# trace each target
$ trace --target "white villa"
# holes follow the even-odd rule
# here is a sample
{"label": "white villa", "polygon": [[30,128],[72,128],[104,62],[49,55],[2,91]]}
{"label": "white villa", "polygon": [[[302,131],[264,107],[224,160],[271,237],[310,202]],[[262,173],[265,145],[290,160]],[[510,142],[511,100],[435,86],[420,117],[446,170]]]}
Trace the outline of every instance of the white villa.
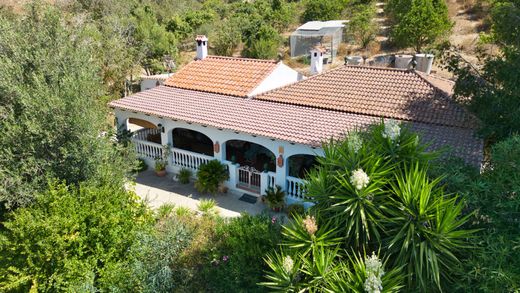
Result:
{"label": "white villa", "polygon": [[[315,163],[315,157],[323,155],[321,143],[332,137],[338,137],[350,130],[361,128],[385,118],[395,119],[408,124],[422,135],[422,139],[431,142],[431,148],[450,147],[454,154],[473,164],[481,164],[483,142],[474,136],[475,119],[451,100],[452,82],[411,70],[346,65],[323,73],[319,65],[317,74],[305,79],[297,72],[280,62],[229,57],[207,56],[207,38],[199,36],[197,40],[197,58],[167,79],[163,85],[111,102],[120,128],[135,130],[133,139],[137,153],[152,167],[156,158],[162,156],[163,145],[171,147],[167,171],[176,174],[182,167],[196,171],[200,164],[216,159],[228,166],[230,177],[226,184],[229,189],[260,195],[268,186],[279,185],[285,189],[287,203],[302,201],[304,196],[301,186],[303,174]],[[323,63],[323,55],[313,50],[310,63]]]}

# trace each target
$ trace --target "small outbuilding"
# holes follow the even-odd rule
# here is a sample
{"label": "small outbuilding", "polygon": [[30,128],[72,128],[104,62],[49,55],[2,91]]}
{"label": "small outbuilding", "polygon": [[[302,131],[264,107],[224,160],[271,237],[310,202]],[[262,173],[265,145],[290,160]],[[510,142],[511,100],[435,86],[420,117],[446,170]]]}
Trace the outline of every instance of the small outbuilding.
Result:
{"label": "small outbuilding", "polygon": [[290,38],[291,58],[307,55],[310,49],[318,45],[325,48],[324,61],[332,61],[332,59],[336,57],[339,46],[342,41],[344,27],[348,20],[333,20],[329,21],[311,21],[304,24],[291,34]]}

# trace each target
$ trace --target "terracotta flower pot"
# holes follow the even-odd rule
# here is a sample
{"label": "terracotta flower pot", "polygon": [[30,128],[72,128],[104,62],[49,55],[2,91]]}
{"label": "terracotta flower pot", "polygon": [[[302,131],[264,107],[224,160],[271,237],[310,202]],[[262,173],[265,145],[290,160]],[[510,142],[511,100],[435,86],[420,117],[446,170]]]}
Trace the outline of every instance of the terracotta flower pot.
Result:
{"label": "terracotta flower pot", "polygon": [[161,170],[159,171],[155,171],[155,172],[158,177],[162,177],[166,176],[166,170]]}

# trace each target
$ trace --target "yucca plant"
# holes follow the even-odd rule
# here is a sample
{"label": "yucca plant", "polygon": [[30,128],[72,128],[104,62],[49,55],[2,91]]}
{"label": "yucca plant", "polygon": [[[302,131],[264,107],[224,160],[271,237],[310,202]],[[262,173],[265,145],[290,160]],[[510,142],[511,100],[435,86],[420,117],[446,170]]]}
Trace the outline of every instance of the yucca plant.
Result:
{"label": "yucca plant", "polygon": [[[320,163],[316,170],[309,173],[307,186],[308,195],[316,204],[312,209],[321,213],[326,222],[330,219],[334,220],[334,227],[345,227],[341,233],[344,237],[346,246],[352,245],[356,249],[360,250],[371,243],[378,243],[383,227],[384,215],[383,211],[386,207],[387,187],[394,166],[386,162],[367,145],[362,142],[359,137],[351,135],[346,141],[334,141],[324,146],[325,157],[318,159]],[[352,137],[357,137],[354,144]]]}
{"label": "yucca plant", "polygon": [[470,215],[461,215],[464,203],[455,196],[444,194],[442,188],[437,186],[440,179],[430,180],[427,175],[427,171],[417,163],[410,167],[406,167],[403,173],[398,175],[395,181],[391,182],[393,197],[393,208],[389,209],[390,225],[386,242],[386,247],[391,255],[395,266],[403,266],[408,276],[408,287],[411,289],[415,288],[422,291],[430,291],[434,288],[442,290],[442,280],[449,280],[452,273],[459,263],[457,252],[461,249],[467,247],[466,240],[474,231],[461,229]]}
{"label": "yucca plant", "polygon": [[217,208],[217,202],[213,199],[201,199],[197,205],[198,210],[204,215],[213,216],[213,215],[217,215],[219,211]]}
{"label": "yucca plant", "polygon": [[175,205],[170,203],[164,203],[158,208],[156,212],[157,216],[158,219],[162,219],[170,217],[172,215],[175,208]]}
{"label": "yucca plant", "polygon": [[368,257],[364,252],[361,256],[357,252],[353,251],[345,257],[348,261],[342,262],[339,269],[332,274],[328,281],[327,286],[329,292],[354,292],[358,293],[371,292],[381,292],[383,293],[398,292],[403,288],[403,282],[404,276],[401,272],[401,268],[388,268],[387,263],[383,261],[374,253]]}
{"label": "yucca plant", "polygon": [[266,278],[268,281],[258,284],[269,288],[275,292],[301,292],[302,287],[301,260],[300,255],[293,255],[293,256],[286,254],[282,251],[278,252],[270,253],[264,259],[270,270],[266,272]]}
{"label": "yucca plant", "polygon": [[327,224],[323,226],[318,227],[315,217],[308,215],[304,217],[296,214],[294,220],[282,227],[282,234],[284,237],[282,244],[293,250],[299,251],[301,255],[305,256],[311,252],[314,247],[319,246],[323,246],[327,247],[336,246],[340,243],[341,238],[334,236],[338,233],[334,228]]}

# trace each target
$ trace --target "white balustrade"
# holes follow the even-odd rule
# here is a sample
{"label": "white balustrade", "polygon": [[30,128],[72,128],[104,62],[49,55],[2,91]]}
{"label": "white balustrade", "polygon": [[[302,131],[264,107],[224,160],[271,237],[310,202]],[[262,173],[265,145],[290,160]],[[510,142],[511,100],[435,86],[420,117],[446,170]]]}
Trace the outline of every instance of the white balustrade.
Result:
{"label": "white balustrade", "polygon": [[305,198],[305,189],[304,191],[305,180],[299,178],[288,176],[286,178],[286,196],[294,198],[303,201]]}
{"label": "white balustrade", "polygon": [[267,188],[272,187],[274,188],[276,184],[276,173],[274,172],[269,172],[271,171],[267,172]]}
{"label": "white balustrade", "polygon": [[159,144],[133,138],[132,141],[134,144],[136,152],[139,156],[140,157],[144,158],[148,158],[154,160],[157,158],[161,158],[163,153],[163,147]]}
{"label": "white balustrade", "polygon": [[214,159],[214,157],[209,156],[197,153],[179,149],[175,148],[172,148],[172,164],[181,167],[191,169],[195,171],[198,169],[201,164],[205,164]]}

